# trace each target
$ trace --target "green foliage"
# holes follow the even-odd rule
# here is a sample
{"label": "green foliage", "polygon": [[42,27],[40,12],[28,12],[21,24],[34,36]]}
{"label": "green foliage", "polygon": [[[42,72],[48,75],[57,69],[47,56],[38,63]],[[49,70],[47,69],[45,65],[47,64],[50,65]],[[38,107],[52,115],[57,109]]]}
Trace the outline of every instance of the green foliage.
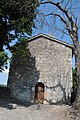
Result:
{"label": "green foliage", "polygon": [[76,70],[74,69],[72,69],[73,77],[73,88],[76,93],[77,90],[77,83]]}
{"label": "green foliage", "polygon": [[0,87],[4,87],[7,88],[7,85],[0,84]]}
{"label": "green foliage", "polygon": [[0,54],[0,72],[2,72],[4,65],[8,64],[7,63],[7,59],[8,59],[7,53],[6,53],[3,51],[1,51]]}
{"label": "green foliage", "polygon": [[[16,0],[18,1],[14,0],[0,0],[0,51],[3,51],[3,47],[5,44],[10,51],[11,49],[10,45],[9,43],[16,38],[20,40],[21,38],[21,40],[25,38],[26,37],[25,35],[25,31],[26,33],[26,34],[31,35],[32,31],[32,26],[34,26],[34,20],[36,16],[35,12],[36,10],[36,6],[37,0]],[[5,62],[5,53],[3,52],[1,52],[0,55],[0,66],[4,64]],[[4,53],[4,55],[2,54]]]}
{"label": "green foliage", "polygon": [[[12,57],[13,55],[12,60],[14,60],[15,58],[21,60],[19,59],[24,59],[25,57],[30,56],[30,54],[29,49],[25,46],[27,46],[27,41],[25,41],[27,40],[23,41],[19,43],[18,43],[15,45],[11,47]],[[15,61],[16,61],[16,60],[15,59]]]}

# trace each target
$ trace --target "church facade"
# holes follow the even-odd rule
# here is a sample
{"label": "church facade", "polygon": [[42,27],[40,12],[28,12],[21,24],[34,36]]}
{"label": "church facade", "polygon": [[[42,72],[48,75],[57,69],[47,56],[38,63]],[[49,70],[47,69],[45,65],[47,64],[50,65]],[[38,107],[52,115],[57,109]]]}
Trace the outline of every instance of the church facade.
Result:
{"label": "church facade", "polygon": [[19,58],[19,57],[14,59],[12,64],[11,65],[10,71],[9,75],[8,86],[11,90],[11,96],[23,102],[36,103],[52,104],[55,103],[65,103],[69,101],[70,101],[72,84],[72,51],[73,47],[67,43],[55,39],[54,37],[42,34],[38,34],[40,35],[35,36],[28,40],[27,46],[25,47],[29,49],[30,55],[27,56],[23,59]]}

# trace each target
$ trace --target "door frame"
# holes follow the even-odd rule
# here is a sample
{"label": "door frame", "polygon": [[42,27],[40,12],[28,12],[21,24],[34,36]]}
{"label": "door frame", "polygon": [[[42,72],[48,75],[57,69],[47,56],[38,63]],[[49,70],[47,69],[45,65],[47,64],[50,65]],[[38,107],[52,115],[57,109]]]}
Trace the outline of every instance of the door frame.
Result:
{"label": "door frame", "polygon": [[[38,82],[35,86],[35,99],[34,97],[35,101],[34,99],[35,103],[42,103],[43,105],[44,101],[44,84],[42,82]],[[42,87],[43,89],[43,97],[42,102],[39,101],[38,96],[38,91],[39,93],[38,88],[38,87]]]}

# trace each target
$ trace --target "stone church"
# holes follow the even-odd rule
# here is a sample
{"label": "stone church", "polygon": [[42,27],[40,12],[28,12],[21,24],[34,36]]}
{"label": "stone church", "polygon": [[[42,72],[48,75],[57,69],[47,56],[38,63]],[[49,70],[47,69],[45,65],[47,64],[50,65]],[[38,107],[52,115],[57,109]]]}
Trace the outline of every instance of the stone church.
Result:
{"label": "stone church", "polygon": [[29,55],[24,58],[26,59],[19,59],[19,57],[14,59],[12,64],[11,65],[8,82],[8,86],[11,90],[11,96],[23,102],[34,103],[55,104],[53,103],[65,103],[70,101],[72,84],[72,54],[73,46],[65,42],[63,42],[54,38],[54,37],[42,34],[38,34],[40,35],[35,36],[28,40],[27,45],[26,43],[26,48],[28,48],[30,53],[30,57]]}

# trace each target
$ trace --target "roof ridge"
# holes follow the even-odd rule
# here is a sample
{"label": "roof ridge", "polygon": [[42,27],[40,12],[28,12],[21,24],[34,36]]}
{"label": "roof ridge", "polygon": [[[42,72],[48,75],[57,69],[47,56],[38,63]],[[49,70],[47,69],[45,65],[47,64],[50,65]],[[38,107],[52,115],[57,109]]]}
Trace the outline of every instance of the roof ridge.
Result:
{"label": "roof ridge", "polygon": [[38,34],[34,36],[29,39],[28,38],[28,42],[35,40],[37,38],[42,36],[43,37],[47,38],[52,41],[54,41],[61,44],[65,45],[73,49],[73,45],[72,45],[68,43],[55,38],[53,35],[53,37],[45,34],[39,33],[41,34]]}

